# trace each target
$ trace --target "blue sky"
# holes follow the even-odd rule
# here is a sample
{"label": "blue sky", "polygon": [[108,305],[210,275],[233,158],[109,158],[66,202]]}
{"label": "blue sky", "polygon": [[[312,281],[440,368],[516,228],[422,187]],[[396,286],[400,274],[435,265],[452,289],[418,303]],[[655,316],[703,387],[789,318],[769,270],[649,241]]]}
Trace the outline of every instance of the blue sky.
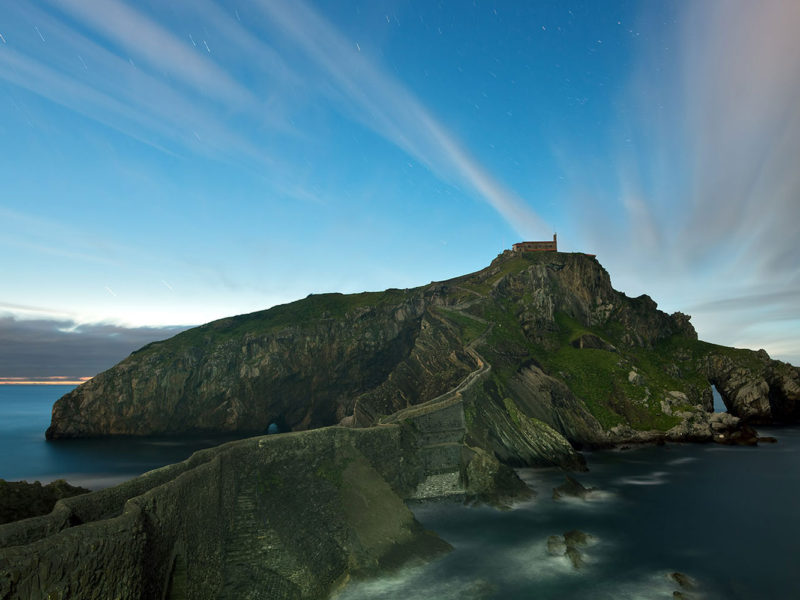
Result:
{"label": "blue sky", "polygon": [[800,37],[800,3],[787,1],[611,2],[248,1],[40,0],[3,3],[0,14],[0,317],[17,327],[51,321],[58,330],[77,335],[98,324],[117,335],[127,327],[197,324],[327,291],[351,292],[418,285],[480,269],[516,240],[558,237],[561,250],[595,252],[618,288],[630,295],[650,294],[664,310],[689,312],[703,340],[766,349],[773,355],[800,363],[800,169]]}

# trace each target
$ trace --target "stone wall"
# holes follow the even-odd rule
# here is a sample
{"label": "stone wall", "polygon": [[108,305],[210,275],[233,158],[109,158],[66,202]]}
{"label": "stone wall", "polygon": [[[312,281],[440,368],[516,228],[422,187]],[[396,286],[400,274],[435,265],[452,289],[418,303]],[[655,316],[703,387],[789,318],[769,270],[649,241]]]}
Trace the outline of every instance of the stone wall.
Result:
{"label": "stone wall", "polygon": [[70,598],[322,598],[352,575],[374,573],[410,556],[430,556],[450,547],[435,535],[424,531],[401,500],[415,490],[423,471],[407,429],[398,425],[356,430],[338,427],[242,440],[197,453],[187,460],[149,473],[113,488],[61,501],[50,515],[0,526],[0,599]]}
{"label": "stone wall", "polygon": [[500,464],[493,455],[467,445],[464,401],[474,402],[491,368],[480,361],[480,367],[450,391],[426,403],[413,406],[388,418],[393,422],[362,429],[335,427],[241,440],[196,453],[186,461],[152,471],[113,488],[59,501],[51,514],[0,526],[0,600],[69,598],[166,599],[324,598],[351,576],[370,574],[401,564],[410,557],[428,557],[450,549],[448,544],[421,527],[403,501],[447,497],[469,497],[499,505],[530,493],[509,467]]}

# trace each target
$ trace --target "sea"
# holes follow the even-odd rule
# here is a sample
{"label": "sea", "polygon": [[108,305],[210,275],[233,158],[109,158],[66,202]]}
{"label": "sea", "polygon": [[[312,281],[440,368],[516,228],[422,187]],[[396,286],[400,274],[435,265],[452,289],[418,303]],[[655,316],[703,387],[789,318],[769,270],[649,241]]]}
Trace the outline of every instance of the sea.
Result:
{"label": "sea", "polygon": [[[553,500],[552,489],[564,482],[564,472],[548,469],[523,469],[518,472],[537,495],[506,510],[445,501],[411,506],[418,520],[453,545],[453,552],[426,564],[411,566],[380,578],[349,583],[336,600],[397,599],[483,600],[496,599],[674,599],[674,591],[695,599],[800,599],[800,427],[760,428],[760,434],[774,436],[779,442],[751,447],[733,447],[710,444],[672,444],[585,453],[590,471],[574,475],[585,486],[594,488],[587,500]],[[59,477],[94,490],[109,486],[157,467],[187,458],[193,451],[225,441],[221,438],[76,440],[45,442],[44,435],[53,402],[71,386],[0,386],[0,478],[48,481]],[[576,570],[566,558],[547,554],[547,537],[577,529],[591,535],[590,544],[583,548],[585,565]],[[681,588],[669,574],[679,572],[689,577],[692,589]]]}
{"label": "sea", "polygon": [[150,437],[146,438],[130,437],[117,438],[46,441],[44,434],[50,423],[52,407],[55,401],[76,387],[71,385],[0,385],[0,478],[9,481],[23,480],[47,483],[56,479],[65,479],[71,484],[94,490],[112,486],[159,467],[184,460],[195,451],[235,439],[239,436]]}

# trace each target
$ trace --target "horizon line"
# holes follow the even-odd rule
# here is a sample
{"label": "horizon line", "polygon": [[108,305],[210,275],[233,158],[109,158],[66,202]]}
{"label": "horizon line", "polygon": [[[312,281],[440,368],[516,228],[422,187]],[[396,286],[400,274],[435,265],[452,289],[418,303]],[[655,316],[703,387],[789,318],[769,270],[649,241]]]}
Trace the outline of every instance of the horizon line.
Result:
{"label": "horizon line", "polygon": [[92,379],[92,377],[69,378],[61,376],[54,376],[50,377],[34,378],[10,377],[0,377],[0,385],[80,385]]}

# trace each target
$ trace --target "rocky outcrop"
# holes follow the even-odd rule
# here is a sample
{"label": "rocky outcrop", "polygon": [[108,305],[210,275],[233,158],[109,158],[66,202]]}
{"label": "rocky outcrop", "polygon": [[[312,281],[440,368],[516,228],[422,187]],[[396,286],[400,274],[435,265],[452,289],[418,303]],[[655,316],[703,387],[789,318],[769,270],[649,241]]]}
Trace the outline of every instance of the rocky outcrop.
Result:
{"label": "rocky outcrop", "polygon": [[795,423],[800,419],[800,369],[779,361],[770,360],[766,352],[762,350],[755,352],[744,350],[732,352],[728,349],[710,352],[706,358],[704,367],[709,380],[716,386],[729,412],[752,424]]}
{"label": "rocky outcrop", "polygon": [[196,453],[187,461],[159,469],[115,487],[59,501],[51,514],[0,526],[0,598],[33,600],[48,598],[193,598],[323,598],[351,577],[395,568],[411,559],[424,559],[449,550],[449,545],[420,526],[402,500],[413,492],[424,472],[407,427],[390,425],[362,430],[331,428],[242,440]]}
{"label": "rocky outcrop", "polygon": [[42,486],[40,482],[29,483],[25,481],[11,482],[0,479],[0,524],[46,514],[52,510],[58,500],[90,492],[90,490],[80,487],[71,485],[62,479],[57,480]]}
{"label": "rocky outcrop", "polygon": [[749,423],[796,422],[800,416],[800,376],[797,369],[758,353],[721,347],[699,341],[687,315],[662,313],[648,296],[630,298],[612,288],[609,275],[594,258],[582,254],[505,252],[479,272],[413,289],[348,295],[323,294],[256,313],[220,320],[150,345],[61,398],[54,407],[48,438],[112,435],[141,435],[211,431],[264,432],[271,422],[294,432],[338,423],[366,427],[385,421],[391,415],[436,401],[469,386],[469,398],[464,396],[467,443],[513,466],[550,464],[575,469],[581,464],[572,448],[597,447],[630,441],[670,439],[705,440],[712,435],[706,414],[711,408],[710,384],[716,384],[731,413]]}
{"label": "rocky outcrop", "polygon": [[[356,396],[382,383],[401,359],[409,355],[421,331],[424,308],[423,293],[407,297],[389,294],[375,305],[363,304],[360,299],[334,294],[316,297],[260,313],[224,319],[185,332],[166,341],[150,344],[58,401],[54,407],[49,439],[106,435],[143,435],[205,431],[264,432],[274,421],[289,429],[306,429],[334,424],[352,411]],[[425,384],[435,389],[438,379],[431,378]],[[452,383],[447,378],[440,385],[442,391]]]}
{"label": "rocky outcrop", "polygon": [[533,362],[522,365],[506,384],[509,392],[515,403],[525,415],[552,428],[577,445],[598,443],[603,437],[602,426],[589,410],[584,402],[579,399],[564,382],[547,374]]}
{"label": "rocky outcrop", "polygon": [[465,497],[468,502],[484,503],[500,508],[509,508],[513,502],[529,499],[533,495],[533,491],[524,484],[510,467],[498,461],[496,457],[480,448],[468,447],[467,452],[466,466],[464,473]]}
{"label": "rocky outcrop", "polygon": [[577,348],[581,348],[605,350],[611,352],[617,352],[616,347],[597,336],[593,334],[583,334],[570,342],[573,347]]}
{"label": "rocky outcrop", "polygon": [[566,498],[570,498],[586,500],[594,489],[595,488],[587,488],[574,478],[567,475],[565,477],[565,483],[554,488],[552,496],[553,500],[558,500]]}
{"label": "rocky outcrop", "polygon": [[577,570],[581,568],[585,565],[585,555],[582,549],[590,545],[596,541],[592,536],[580,530],[572,530],[563,534],[563,536],[554,535],[549,537],[547,541],[547,551],[550,556],[566,556],[572,564],[573,568]]}

